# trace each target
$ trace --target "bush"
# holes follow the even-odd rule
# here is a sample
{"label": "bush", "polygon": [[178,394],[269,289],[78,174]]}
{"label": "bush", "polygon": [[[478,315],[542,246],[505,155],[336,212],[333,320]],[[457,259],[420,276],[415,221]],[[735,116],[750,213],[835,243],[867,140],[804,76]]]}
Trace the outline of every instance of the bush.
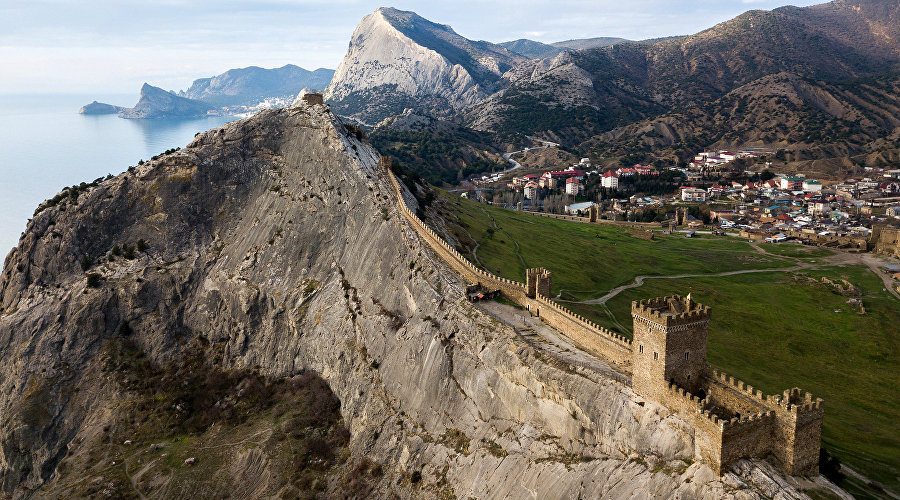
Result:
{"label": "bush", "polygon": [[89,273],[85,276],[87,276],[87,286],[91,288],[97,288],[100,284],[102,280],[102,276],[97,273]]}
{"label": "bush", "polygon": [[137,250],[140,252],[146,252],[148,246],[144,239],[139,239],[137,243]]}
{"label": "bush", "polygon": [[420,470],[416,470],[412,472],[410,479],[411,483],[415,484],[421,481],[422,476]]}
{"label": "bush", "polygon": [[83,256],[80,263],[81,267],[83,271],[87,271],[93,263],[93,260],[88,256]]}

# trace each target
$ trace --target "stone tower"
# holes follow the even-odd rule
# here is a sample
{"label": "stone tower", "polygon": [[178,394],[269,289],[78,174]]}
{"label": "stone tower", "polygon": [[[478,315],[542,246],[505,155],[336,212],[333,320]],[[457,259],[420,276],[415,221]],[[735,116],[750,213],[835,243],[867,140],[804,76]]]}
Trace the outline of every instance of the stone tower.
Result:
{"label": "stone tower", "polygon": [[384,169],[386,170],[390,170],[392,165],[392,157],[388,155],[384,156],[381,156],[379,160],[379,166]]}
{"label": "stone tower", "polygon": [[599,208],[601,208],[597,205],[592,205],[589,209],[589,222],[594,223],[598,221],[599,217]]}
{"label": "stone tower", "polygon": [[695,395],[700,388],[703,375],[707,372],[706,347],[710,317],[710,309],[692,300],[690,296],[684,298],[675,296],[632,302],[632,309],[634,336],[633,341],[633,389],[641,395],[663,402],[668,383],[672,382]]}
{"label": "stone tower", "polygon": [[526,270],[526,294],[528,297],[535,298],[536,294],[549,298],[551,293],[551,275],[550,271],[544,268],[531,268]]}

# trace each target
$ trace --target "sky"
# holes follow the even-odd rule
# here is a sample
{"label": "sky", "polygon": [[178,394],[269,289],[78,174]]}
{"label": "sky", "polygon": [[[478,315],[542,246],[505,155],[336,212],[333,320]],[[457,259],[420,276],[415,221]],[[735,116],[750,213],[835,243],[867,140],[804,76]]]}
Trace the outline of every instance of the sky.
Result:
{"label": "sky", "polygon": [[194,79],[218,74],[232,68],[254,65],[270,68],[293,63],[308,69],[336,68],[346,51],[351,34],[361,18],[382,5],[411,10],[432,21],[451,26],[466,38],[496,42],[526,38],[545,42],[602,36],[642,39],[695,33],[751,9],[771,9],[788,4],[802,6],[823,3],[819,0],[561,0],[428,1],[396,0],[387,3],[357,0],[0,0],[0,94],[42,93],[137,93],[143,81],[171,90],[186,89]]}

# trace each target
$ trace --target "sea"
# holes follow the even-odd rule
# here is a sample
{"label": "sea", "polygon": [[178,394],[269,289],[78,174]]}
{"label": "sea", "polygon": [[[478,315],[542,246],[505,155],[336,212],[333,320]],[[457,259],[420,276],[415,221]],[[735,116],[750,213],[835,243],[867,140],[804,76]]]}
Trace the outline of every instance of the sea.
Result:
{"label": "sea", "polygon": [[147,159],[168,149],[187,145],[196,133],[215,128],[238,118],[227,116],[213,116],[196,119],[172,119],[130,120],[111,115],[82,115],[77,112],[82,106],[94,100],[129,107],[138,100],[137,94],[83,95],[0,95],[0,268],[9,251],[16,245],[29,219],[41,202],[52,197],[65,187],[93,180],[108,174],[117,175],[142,159]]}

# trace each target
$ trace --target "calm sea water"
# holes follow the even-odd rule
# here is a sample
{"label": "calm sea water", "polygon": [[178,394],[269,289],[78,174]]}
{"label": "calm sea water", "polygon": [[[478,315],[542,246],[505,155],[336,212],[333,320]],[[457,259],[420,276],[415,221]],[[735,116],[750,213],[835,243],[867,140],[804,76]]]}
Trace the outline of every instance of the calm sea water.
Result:
{"label": "calm sea water", "polygon": [[86,116],[78,114],[79,108],[95,99],[113,104],[132,106],[137,100],[137,95],[30,95],[26,96],[0,95],[0,268],[10,249],[16,245],[36,207],[65,187],[110,174],[116,175],[142,159],[147,159],[170,148],[186,146],[196,133],[220,126],[236,118],[230,117],[213,117],[185,120],[125,120],[114,115]]}

